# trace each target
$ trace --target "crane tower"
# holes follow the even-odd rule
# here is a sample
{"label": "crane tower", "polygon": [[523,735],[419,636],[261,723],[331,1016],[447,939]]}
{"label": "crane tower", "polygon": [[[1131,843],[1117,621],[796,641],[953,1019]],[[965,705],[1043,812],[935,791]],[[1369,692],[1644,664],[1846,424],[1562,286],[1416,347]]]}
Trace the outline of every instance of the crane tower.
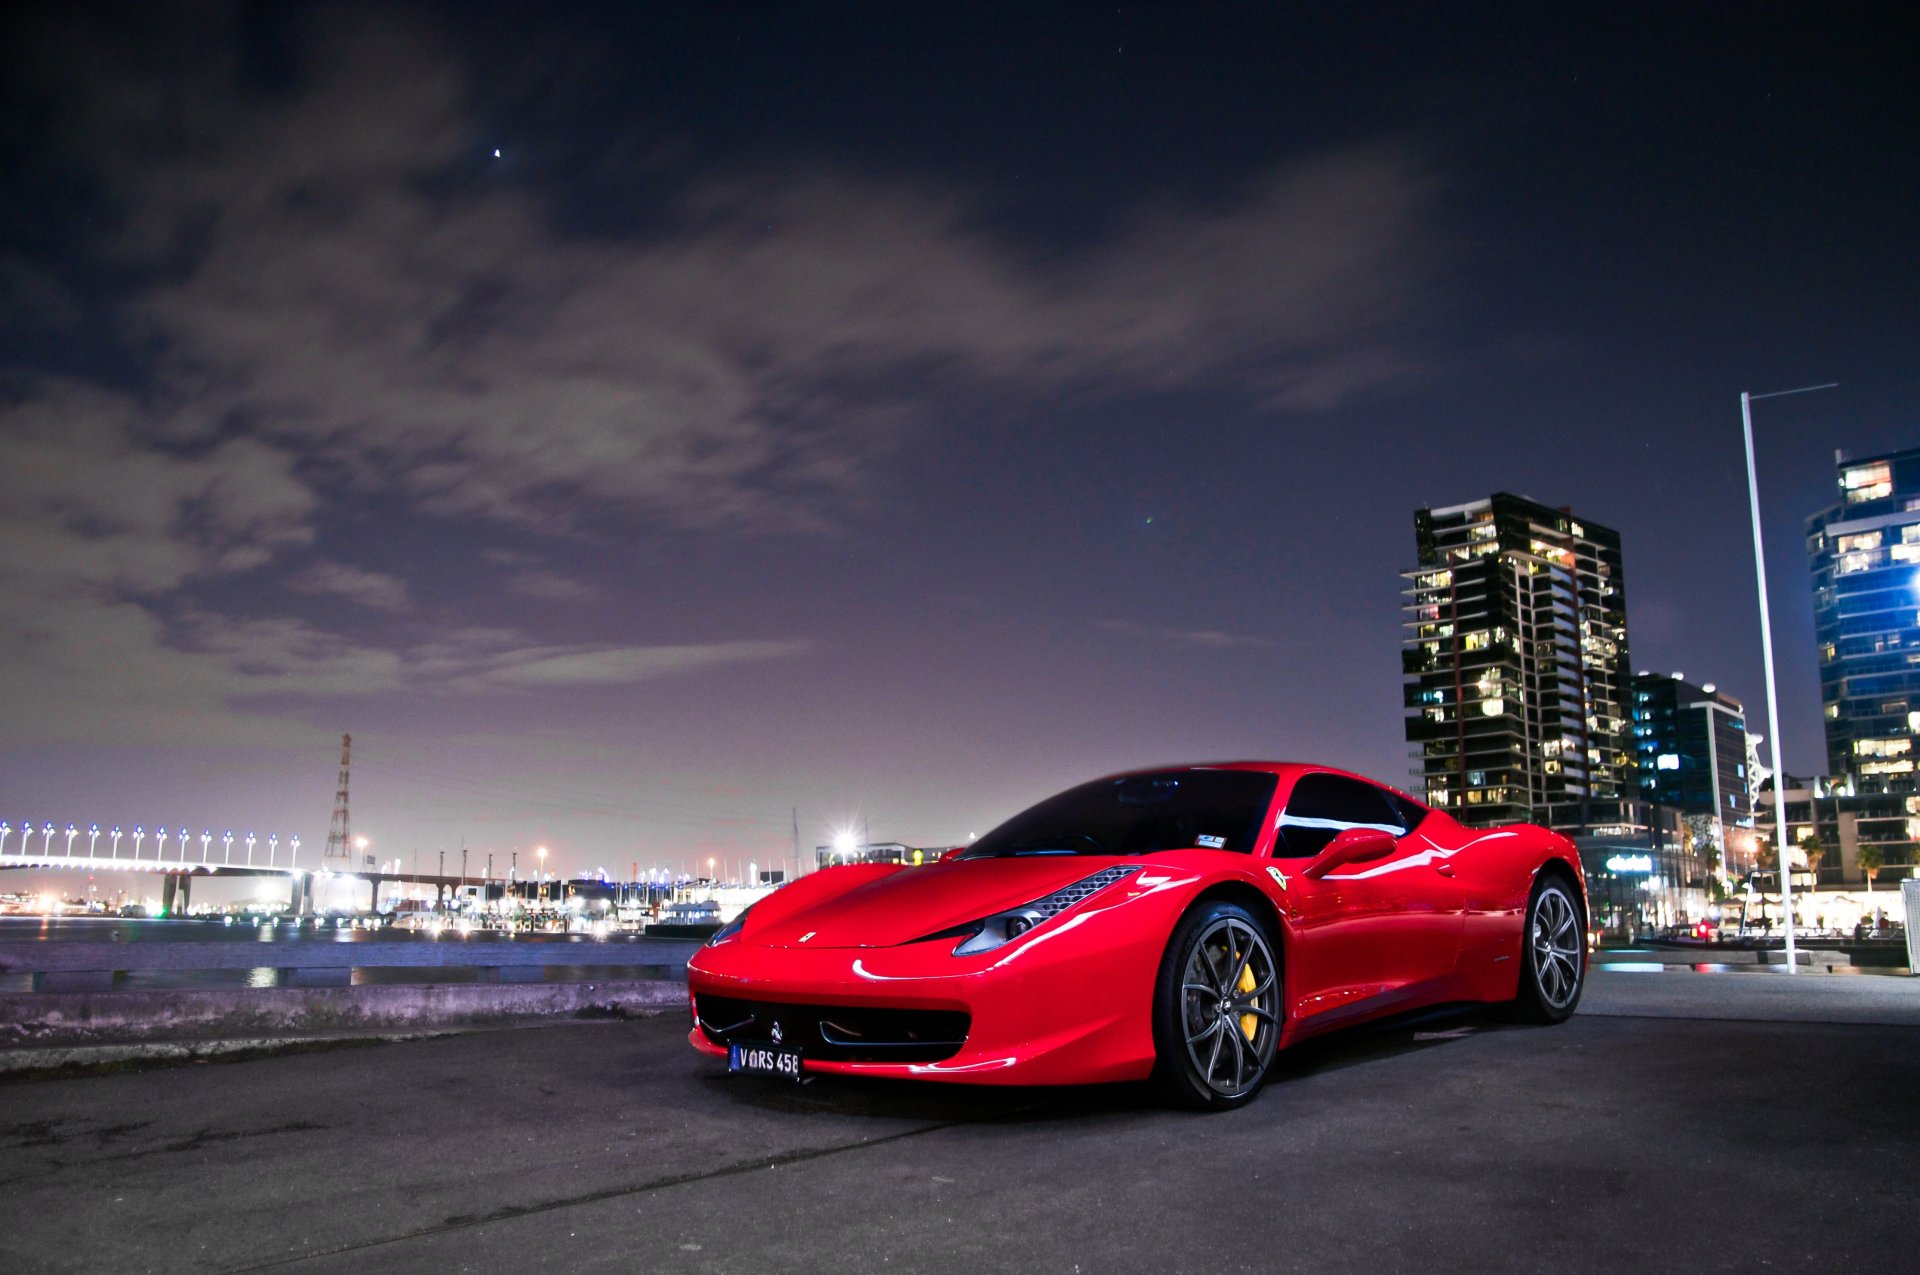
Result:
{"label": "crane tower", "polygon": [[342,752],[337,787],[328,839],[323,853],[322,868],[326,870],[345,872],[352,870],[354,849],[350,832],[349,801],[349,774],[351,735],[343,735]]}

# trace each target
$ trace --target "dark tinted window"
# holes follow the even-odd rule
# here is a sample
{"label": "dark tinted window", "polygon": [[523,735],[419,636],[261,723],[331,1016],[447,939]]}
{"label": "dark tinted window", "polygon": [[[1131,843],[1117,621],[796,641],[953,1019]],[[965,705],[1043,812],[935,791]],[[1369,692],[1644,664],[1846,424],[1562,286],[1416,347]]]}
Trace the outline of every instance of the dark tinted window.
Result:
{"label": "dark tinted window", "polygon": [[1277,775],[1255,771],[1184,770],[1121,777],[1078,786],[1032,807],[981,838],[962,857],[1062,853],[1130,855],[1197,847],[1251,854],[1277,785]]}
{"label": "dark tinted window", "polygon": [[1410,833],[1416,829],[1429,812],[1427,808],[1408,798],[1382,790],[1387,799],[1399,812],[1402,824],[1406,832]]}
{"label": "dark tinted window", "polygon": [[1364,782],[1331,774],[1313,773],[1300,777],[1290,794],[1275,847],[1276,857],[1309,858],[1317,854],[1343,829],[1358,826],[1379,827],[1403,836],[1407,826],[1397,806],[1384,791]]}

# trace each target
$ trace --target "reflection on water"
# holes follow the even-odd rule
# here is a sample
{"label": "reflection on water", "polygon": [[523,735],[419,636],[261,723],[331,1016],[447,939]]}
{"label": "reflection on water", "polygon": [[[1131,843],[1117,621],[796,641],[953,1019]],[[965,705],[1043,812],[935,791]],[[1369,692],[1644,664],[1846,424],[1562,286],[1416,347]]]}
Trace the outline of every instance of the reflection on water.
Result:
{"label": "reflection on water", "polygon": [[298,926],[285,919],[260,925],[236,919],[230,926],[222,918],[136,919],[109,917],[48,917],[0,916],[0,942],[68,941],[97,942],[304,942],[308,943],[409,942],[456,944],[465,941],[497,941],[509,939],[517,943],[608,944],[648,942],[642,935],[617,933],[602,937],[580,934],[476,931],[467,936],[450,931],[441,936],[395,928],[362,929],[339,928],[324,919],[317,927],[311,917]]}
{"label": "reflection on water", "polygon": [[108,971],[60,971],[0,974],[0,992],[60,992],[125,991],[223,987],[246,988],[532,983],[618,982],[640,980],[685,981],[685,965],[650,964],[423,966],[397,966],[309,968],[164,969]]}

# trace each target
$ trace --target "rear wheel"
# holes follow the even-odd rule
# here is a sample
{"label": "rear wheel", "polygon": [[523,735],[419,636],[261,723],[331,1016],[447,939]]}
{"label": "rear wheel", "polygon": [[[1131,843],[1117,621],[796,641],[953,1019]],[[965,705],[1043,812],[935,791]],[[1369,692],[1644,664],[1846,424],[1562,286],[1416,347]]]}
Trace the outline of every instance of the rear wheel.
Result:
{"label": "rear wheel", "polygon": [[1522,971],[1514,1008],[1517,1018],[1546,1025],[1564,1022],[1574,1011],[1583,989],[1586,969],[1585,931],[1575,890],[1559,872],[1543,872],[1536,882],[1530,898],[1522,934]]}
{"label": "rear wheel", "polygon": [[1169,1101],[1199,1110],[1224,1110],[1242,1105],[1258,1091],[1276,1052],[1282,1019],[1282,982],[1274,945],[1261,922],[1241,905],[1218,899],[1187,914],[1177,926],[1161,966],[1155,998],[1156,1086]]}

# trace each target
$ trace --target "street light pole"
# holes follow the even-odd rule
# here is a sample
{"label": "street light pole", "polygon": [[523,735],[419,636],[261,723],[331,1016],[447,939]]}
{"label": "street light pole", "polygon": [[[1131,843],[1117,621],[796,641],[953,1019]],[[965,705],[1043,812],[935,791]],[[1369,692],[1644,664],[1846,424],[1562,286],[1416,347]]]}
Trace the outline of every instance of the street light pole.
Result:
{"label": "street light pole", "polygon": [[1741,392],[1741,405],[1762,637],[1768,711],[1771,758],[1774,772],[1777,858],[1785,929],[1785,961],[1788,974],[1797,974],[1796,953],[1785,803],[1785,778],[1780,759],[1780,725],[1763,546],[1750,406],[1752,401],[1834,388],[1837,382],[1757,395]]}

